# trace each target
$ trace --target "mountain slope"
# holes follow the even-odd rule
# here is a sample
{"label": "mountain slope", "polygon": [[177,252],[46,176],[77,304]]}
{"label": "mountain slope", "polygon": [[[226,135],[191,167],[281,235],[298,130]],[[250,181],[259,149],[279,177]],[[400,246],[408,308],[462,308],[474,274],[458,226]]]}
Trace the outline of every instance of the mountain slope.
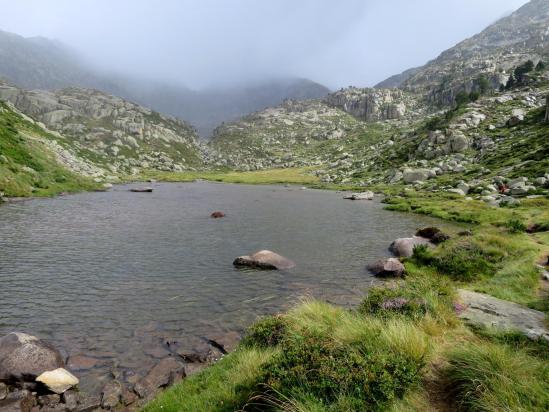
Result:
{"label": "mountain slope", "polygon": [[279,104],[285,99],[310,99],[322,97],[329,93],[329,89],[310,80],[295,78],[285,78],[266,80],[236,87],[219,87],[202,90],[193,90],[174,82],[158,82],[144,79],[98,72],[90,67],[78,54],[61,43],[43,38],[27,38],[11,33],[0,31],[0,77],[22,88],[52,90],[69,87],[92,88],[137,102],[154,110],[184,119],[192,123],[200,132],[201,136],[206,137],[222,122],[233,120],[266,107]]}
{"label": "mountain slope", "polygon": [[53,131],[58,140],[68,145],[77,152],[80,157],[88,160],[110,173],[132,174],[142,169],[153,169],[169,171],[179,171],[202,166],[202,160],[196,132],[190,125],[175,118],[161,115],[146,108],[119,98],[95,90],[72,88],[58,90],[54,92],[41,90],[26,91],[4,83],[0,83],[0,99],[11,102],[22,112],[40,122]]}
{"label": "mountain slope", "polygon": [[215,128],[224,122],[231,121],[261,109],[280,104],[286,99],[295,99],[299,100],[312,99],[323,97],[330,92],[328,88],[307,79],[281,78],[238,87],[220,87],[196,91],[171,84],[161,84],[137,82],[121,83],[126,85],[123,95],[129,98],[154,109],[189,121],[196,126],[201,136],[206,137],[210,136]]}
{"label": "mountain slope", "polygon": [[404,79],[398,86],[407,91],[423,95],[430,104],[446,106],[454,103],[456,95],[460,92],[470,92],[481,87],[479,81],[481,77],[487,80],[489,88],[495,90],[506,84],[510,73],[515,67],[531,59],[536,64],[539,60],[549,56],[549,0],[532,0],[510,15],[494,23],[478,34],[441,53],[438,57],[419,69],[413,69],[379,83],[383,85],[390,84],[395,85]]}
{"label": "mountain slope", "polygon": [[[66,191],[89,190],[99,186],[89,178],[82,176],[81,169],[86,168],[91,173],[97,170],[91,165],[80,161],[80,170],[76,171],[70,169],[63,163],[71,155],[55,142],[54,137],[35,124],[32,120],[27,118],[5,103],[0,102],[0,197],[5,196],[12,197],[38,195],[48,195]],[[64,155],[64,160],[60,157]]]}

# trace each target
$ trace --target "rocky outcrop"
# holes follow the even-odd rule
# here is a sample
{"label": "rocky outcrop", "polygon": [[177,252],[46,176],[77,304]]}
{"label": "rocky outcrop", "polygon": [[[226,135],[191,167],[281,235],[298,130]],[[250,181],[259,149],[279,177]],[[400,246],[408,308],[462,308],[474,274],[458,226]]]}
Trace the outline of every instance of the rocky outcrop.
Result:
{"label": "rocky outcrop", "polygon": [[65,367],[61,354],[53,346],[31,335],[24,333],[14,332],[5,336],[0,339],[0,381],[9,382],[33,382],[37,377],[45,372]]}
{"label": "rocky outcrop", "polygon": [[463,309],[459,311],[458,315],[468,323],[478,326],[506,331],[518,331],[532,339],[543,339],[549,342],[549,331],[545,324],[545,313],[531,309],[515,303],[503,300],[487,295],[462,289],[458,291],[461,305]]}
{"label": "rocky outcrop", "polygon": [[324,101],[329,105],[340,109],[348,113],[361,120],[368,121],[375,121],[397,119],[403,118],[406,114],[407,110],[406,99],[404,94],[401,90],[395,89],[381,89],[358,88],[350,87],[331,94],[326,97]]}
{"label": "rocky outcrop", "polygon": [[82,158],[89,160],[110,172],[133,173],[143,169],[155,169],[165,171],[180,171],[195,168],[202,165],[201,148],[198,142],[198,135],[192,126],[173,117],[161,115],[144,107],[95,90],[70,88],[54,91],[36,90],[28,91],[0,82],[0,99],[10,102],[20,111],[30,117],[43,127],[52,132],[52,137],[63,145],[69,144]]}
{"label": "rocky outcrop", "polygon": [[296,265],[294,262],[280,255],[268,250],[261,250],[249,256],[241,256],[235,259],[233,263],[237,267],[241,266],[269,270],[287,270],[292,268]]}

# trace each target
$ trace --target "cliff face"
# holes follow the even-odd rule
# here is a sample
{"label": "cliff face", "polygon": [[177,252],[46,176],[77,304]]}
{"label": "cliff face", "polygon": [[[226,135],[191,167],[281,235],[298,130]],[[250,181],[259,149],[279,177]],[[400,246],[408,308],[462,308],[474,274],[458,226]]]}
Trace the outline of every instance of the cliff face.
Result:
{"label": "cliff face", "polygon": [[114,96],[108,95],[95,90],[72,88],[60,90],[54,92],[41,90],[26,91],[4,83],[0,83],[0,99],[10,102],[19,110],[42,124],[49,130],[56,132],[56,136],[70,144],[82,157],[92,159],[94,163],[113,173],[135,173],[141,169],[151,168],[169,171],[180,171],[198,166],[202,163],[196,131],[190,125],[175,118],[161,115],[146,108]]}
{"label": "cliff face", "polygon": [[412,109],[416,108],[417,104],[414,98],[410,95],[398,89],[382,89],[360,88],[350,87],[328,95],[323,101],[330,106],[336,107],[348,113],[361,120],[368,121],[376,121],[397,119],[401,119],[408,115],[412,115]]}

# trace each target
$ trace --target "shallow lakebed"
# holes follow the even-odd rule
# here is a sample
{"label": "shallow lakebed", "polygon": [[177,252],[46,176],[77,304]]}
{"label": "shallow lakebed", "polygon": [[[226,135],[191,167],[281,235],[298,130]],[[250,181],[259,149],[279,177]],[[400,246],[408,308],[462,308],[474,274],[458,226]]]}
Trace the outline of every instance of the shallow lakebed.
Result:
{"label": "shallow lakebed", "polygon": [[[412,235],[415,229],[439,221],[423,216],[385,211],[378,201],[343,201],[341,193],[318,190],[303,190],[297,187],[239,185],[198,182],[194,183],[155,183],[153,193],[132,193],[127,190],[138,185],[117,186],[109,192],[88,193],[9,204],[0,207],[0,334],[21,331],[46,339],[73,358],[80,354],[94,359],[76,373],[84,390],[97,391],[112,371],[142,374],[169,353],[168,341],[190,350],[204,338],[213,338],[229,331],[241,331],[259,316],[283,310],[306,295],[341,304],[355,304],[375,280],[365,269],[366,263],[388,254],[387,247],[393,239]],[[295,261],[298,266],[286,272],[235,269],[232,264],[234,257],[268,248]],[[224,219],[211,219],[210,213],[217,210],[227,213]]]}

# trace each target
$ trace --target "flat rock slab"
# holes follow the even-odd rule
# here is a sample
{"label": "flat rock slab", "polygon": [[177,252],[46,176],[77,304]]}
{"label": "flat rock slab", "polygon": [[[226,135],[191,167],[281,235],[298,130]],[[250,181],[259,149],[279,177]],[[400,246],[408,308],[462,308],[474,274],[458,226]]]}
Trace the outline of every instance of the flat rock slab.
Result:
{"label": "flat rock slab", "polygon": [[490,327],[503,330],[515,330],[522,333],[531,339],[544,339],[549,341],[549,332],[544,323],[545,317],[544,313],[515,303],[503,300],[488,295],[461,289],[458,291],[459,297],[465,308],[459,313],[459,317],[463,319],[468,323],[477,326]]}

